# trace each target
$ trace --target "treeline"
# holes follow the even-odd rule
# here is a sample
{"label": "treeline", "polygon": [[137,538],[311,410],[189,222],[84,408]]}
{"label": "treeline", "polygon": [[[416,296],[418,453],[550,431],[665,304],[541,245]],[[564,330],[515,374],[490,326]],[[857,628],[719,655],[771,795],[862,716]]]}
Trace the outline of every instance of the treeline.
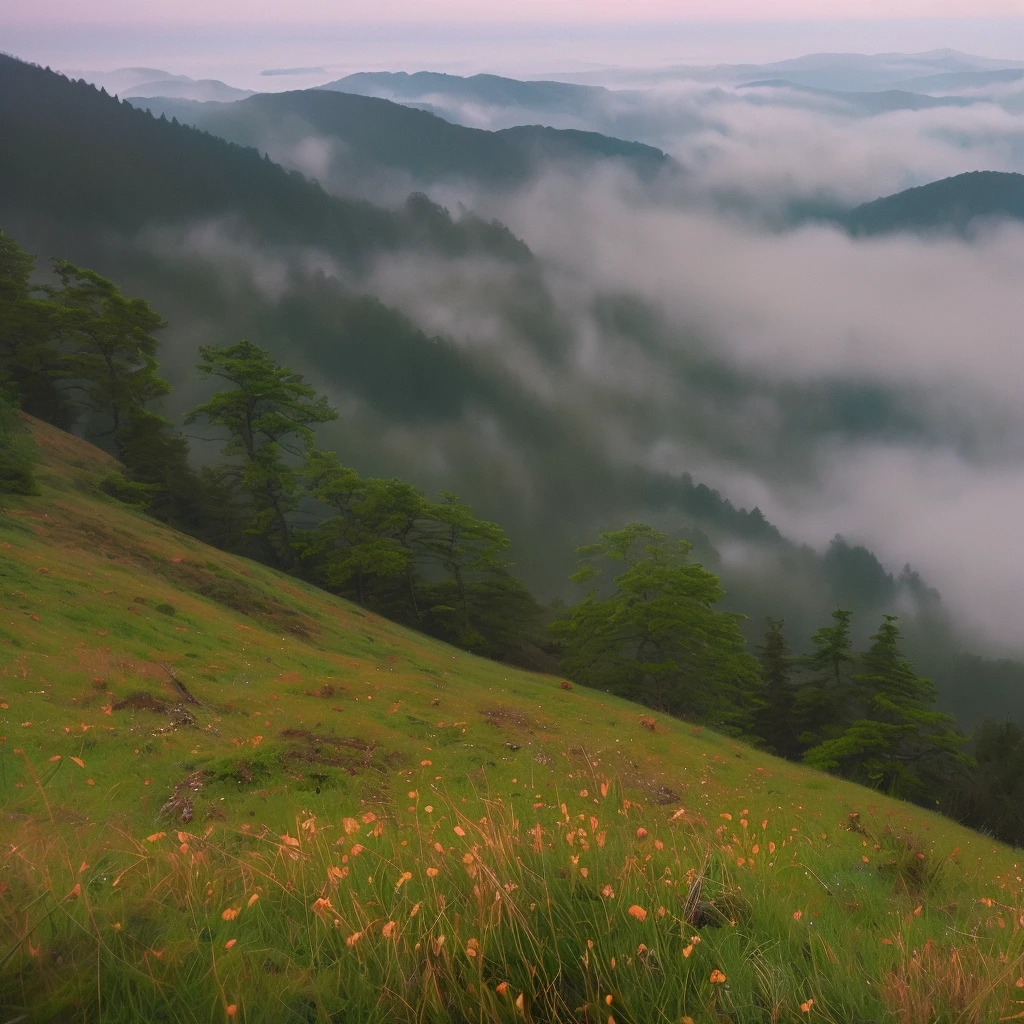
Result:
{"label": "treeline", "polygon": [[853,650],[850,612],[839,608],[810,639],[808,656],[794,657],[780,621],[770,619],[760,652],[751,654],[739,629],[741,617],[716,608],[724,595],[717,576],[690,559],[691,547],[640,523],[606,534],[578,551],[581,566],[572,579],[587,591],[570,609],[544,608],[512,571],[507,534],[448,492],[432,498],[404,480],[365,478],[316,445],[315,428],[337,417],[325,397],[250,341],[202,348],[198,372],[220,388],[185,418],[221,431],[223,462],[215,467],[195,467],[185,435],[148,407],[171,390],[156,362],[162,319],[144,300],[124,297],[116,286],[95,273],[55,259],[50,284],[34,284],[35,258],[0,232],[0,492],[32,493],[32,451],[16,409],[85,436],[116,455],[124,469],[101,482],[105,492],[218,547],[260,559],[404,624],[478,654],[535,668],[560,669],[570,679],[760,744],[777,754],[951,814],[1010,841],[1024,843],[1024,730],[988,721],[976,736],[976,759],[953,718],[934,710],[935,689],[903,655],[895,616],[885,616],[866,651]]}

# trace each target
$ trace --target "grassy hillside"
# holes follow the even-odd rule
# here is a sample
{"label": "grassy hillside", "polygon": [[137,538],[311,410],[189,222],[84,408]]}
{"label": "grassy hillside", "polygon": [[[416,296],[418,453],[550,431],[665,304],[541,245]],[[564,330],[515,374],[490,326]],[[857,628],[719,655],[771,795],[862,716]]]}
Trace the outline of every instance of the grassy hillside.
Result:
{"label": "grassy hillside", "polygon": [[4,1021],[622,1021],[983,1021],[1016,1015],[1024,1002],[1024,912],[1017,855],[936,816],[780,761],[686,723],[652,718],[626,702],[481,660],[416,635],[277,573],[205,547],[106,497],[97,487],[113,462],[81,441],[37,423],[41,495],[15,499],[0,521],[0,1015]]}

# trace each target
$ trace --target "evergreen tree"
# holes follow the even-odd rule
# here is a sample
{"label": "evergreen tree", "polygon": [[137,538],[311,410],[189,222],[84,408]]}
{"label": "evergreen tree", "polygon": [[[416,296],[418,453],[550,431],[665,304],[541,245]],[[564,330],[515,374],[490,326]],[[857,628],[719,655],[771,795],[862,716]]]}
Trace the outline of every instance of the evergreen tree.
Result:
{"label": "evergreen tree", "polygon": [[86,432],[98,438],[115,437],[132,414],[143,410],[147,403],[170,392],[170,385],[157,374],[156,354],[159,344],[152,333],[166,326],[162,319],[144,299],[124,297],[117,286],[93,271],[80,268],[64,260],[54,260],[54,269],[60,280],[60,286],[46,289],[56,309],[56,328],[59,333],[63,355],[61,374],[69,391],[80,394],[79,405],[92,416]]}
{"label": "evergreen tree", "polygon": [[953,717],[930,709],[936,697],[932,682],[918,676],[899,648],[900,635],[895,616],[886,615],[868,652],[863,657],[863,671],[853,679],[863,702],[862,713],[837,737],[825,740],[806,752],[803,760],[812,767],[830,771],[902,798],[935,800],[953,768],[971,763],[962,750],[964,738],[957,733]]}
{"label": "evergreen tree", "polygon": [[970,772],[960,772],[942,796],[940,805],[943,812],[971,827],[992,835],[1005,842],[1019,847],[1024,845],[1024,730],[1019,723],[986,718],[977,729],[973,739],[976,768]]}
{"label": "evergreen tree", "polygon": [[813,675],[808,679],[802,680],[794,699],[793,713],[800,744],[805,748],[812,746],[827,738],[839,735],[850,721],[854,691],[850,670],[854,662],[850,624],[851,612],[840,608],[832,613],[833,625],[819,629],[811,638],[813,652],[801,660],[799,664]]}
{"label": "evergreen tree", "polygon": [[37,491],[32,471],[35,460],[34,446],[19,415],[17,406],[8,391],[0,386],[0,494],[33,494]]}
{"label": "evergreen tree", "polygon": [[799,754],[799,742],[793,714],[795,692],[792,679],[793,660],[788,643],[782,631],[784,621],[767,618],[768,627],[760,653],[761,674],[764,686],[763,697],[765,704],[755,715],[755,733],[764,740],[769,751],[783,757],[794,758]]}
{"label": "evergreen tree", "polygon": [[295,544],[326,585],[352,595],[357,601],[393,618],[419,620],[419,603],[417,597],[416,554],[413,537],[430,503],[410,484],[397,480],[362,479],[355,471],[342,465],[334,452],[313,451],[302,470],[312,496],[336,513],[322,520],[315,528],[295,536]]}
{"label": "evergreen tree", "polygon": [[225,428],[229,434],[223,453],[238,460],[227,476],[243,499],[245,530],[260,539],[265,557],[278,565],[293,565],[292,528],[287,515],[297,507],[300,495],[297,470],[285,460],[285,453],[301,458],[313,451],[314,436],[310,426],[336,419],[337,413],[297,374],[275,362],[265,350],[246,340],[228,347],[208,346],[201,348],[202,362],[197,366],[202,375],[218,377],[234,386],[217,394],[187,415],[186,424],[204,416],[211,425]]}
{"label": "evergreen tree", "polygon": [[36,258],[24,250],[10,237],[0,231],[0,383],[5,381],[13,387],[17,404],[25,411],[63,429],[69,428],[74,422],[74,406],[61,386],[66,374],[65,360],[59,348],[55,306],[39,296],[41,289],[30,284]]}
{"label": "evergreen tree", "polygon": [[698,564],[687,561],[691,546],[687,541],[672,542],[646,524],[632,524],[621,530],[602,534],[600,542],[580,548],[582,567],[572,578],[577,583],[599,582],[606,564],[621,570],[606,587],[607,596],[601,596],[596,587],[553,628],[564,650],[563,672],[580,682],[609,691],[669,713],[704,722],[733,735],[750,731],[762,688],[757,662],[746,650],[738,626],[739,616],[715,610],[714,605],[724,596],[718,578]]}

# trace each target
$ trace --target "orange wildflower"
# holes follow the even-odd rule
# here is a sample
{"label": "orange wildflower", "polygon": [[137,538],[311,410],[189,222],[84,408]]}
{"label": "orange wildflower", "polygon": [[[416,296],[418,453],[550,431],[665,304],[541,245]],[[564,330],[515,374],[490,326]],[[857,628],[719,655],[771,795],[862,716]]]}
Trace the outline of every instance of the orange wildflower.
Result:
{"label": "orange wildflower", "polygon": [[359,931],[354,933],[353,933],[346,938],[346,945],[350,948],[354,947],[358,941],[362,938],[363,932]]}
{"label": "orange wildflower", "polygon": [[439,870],[434,867],[428,867],[426,870],[426,875],[431,878],[435,877],[439,874]]}
{"label": "orange wildflower", "polygon": [[606,898],[614,898],[614,892],[613,888],[610,884],[606,884],[602,889],[602,895]]}
{"label": "orange wildflower", "polygon": [[461,826],[455,826],[453,830],[455,834],[461,837],[464,837],[466,833]]}
{"label": "orange wildflower", "polygon": [[638,905],[633,905],[629,908],[628,912],[631,916],[640,921],[644,921],[647,915],[647,911],[642,907]]}
{"label": "orange wildflower", "polygon": [[801,1012],[809,1014],[814,1003],[814,999],[810,998],[805,1002],[801,1003]]}
{"label": "orange wildflower", "polygon": [[396,921],[391,920],[382,925],[381,935],[386,938],[392,938],[396,935],[397,926]]}
{"label": "orange wildflower", "polygon": [[718,984],[725,983],[727,979],[726,975],[717,968],[710,974],[710,982],[713,984]]}
{"label": "orange wildflower", "polygon": [[221,916],[224,921],[231,921],[238,917],[240,909],[235,907],[228,907],[223,911]]}

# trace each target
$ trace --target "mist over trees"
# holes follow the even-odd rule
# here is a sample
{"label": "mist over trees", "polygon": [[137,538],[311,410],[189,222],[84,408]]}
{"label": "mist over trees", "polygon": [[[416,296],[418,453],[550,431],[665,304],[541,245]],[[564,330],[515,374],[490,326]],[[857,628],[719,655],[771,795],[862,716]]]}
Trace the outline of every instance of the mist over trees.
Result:
{"label": "mist over trees", "polygon": [[[891,613],[900,612],[899,656],[933,679],[941,707],[971,727],[988,711],[1017,708],[1024,669],[962,652],[973,640],[971,629],[910,566],[889,573],[869,548],[836,536],[823,554],[790,540],[756,508],[744,509],[674,466],[682,456],[702,460],[812,459],[819,439],[852,444],[937,439],[915,393],[864,377],[779,378],[720,355],[699,335],[682,333],[644,289],[608,289],[568,300],[538,257],[504,225],[463,211],[456,217],[421,193],[393,210],[338,196],[242,147],[131,108],[82,84],[3,57],[4,104],[0,112],[12,159],[0,165],[0,216],[29,231],[35,249],[76,255],[42,267],[3,235],[0,364],[10,398],[0,437],[3,489],[31,488],[31,447],[11,405],[82,434],[118,456],[125,470],[104,482],[108,493],[207,541],[301,575],[381,613],[475,652],[565,674],[761,741],[785,757],[813,756],[843,774],[869,751],[879,785],[932,792],[935,778],[907,766],[926,742],[947,776],[959,770],[954,748],[923,684],[913,702],[882,713],[885,687],[864,682],[866,659]],[[579,540],[631,521],[652,546],[629,573],[600,546],[586,556],[606,571],[585,582],[594,592],[566,613],[534,596],[574,593],[564,580]],[[402,266],[412,253],[426,279],[412,285]],[[587,418],[596,402],[606,411],[607,438]],[[247,426],[238,409],[265,403]],[[95,252],[108,276],[85,270]],[[455,278],[468,290],[446,305]],[[451,318],[460,301],[471,313],[463,323]],[[710,648],[693,644],[694,630],[705,630]],[[599,378],[607,360],[619,379]]]}
{"label": "mist over trees", "polygon": [[[76,428],[118,456],[125,469],[102,482],[108,495],[229,550],[249,554],[382,614],[477,654],[548,670],[557,665],[572,680],[763,745],[778,754],[961,817],[1013,841],[1024,835],[1012,805],[1018,786],[1019,728],[988,722],[978,731],[976,762],[953,718],[935,709],[936,689],[905,656],[895,615],[886,614],[866,650],[856,649],[850,611],[839,607],[810,638],[808,655],[793,656],[781,619],[769,618],[759,658],[749,651],[740,627],[743,616],[717,607],[726,595],[717,576],[692,558],[694,545],[637,522],[579,548],[574,584],[589,588],[581,601],[566,609],[544,608],[514,574],[507,535],[449,492],[433,499],[403,480],[365,478],[316,444],[316,429],[338,415],[322,394],[250,341],[203,348],[197,371],[221,388],[186,416],[223,436],[222,464],[199,470],[192,464],[187,438],[147,406],[169,392],[156,362],[163,319],[142,299],[125,297],[110,280],[57,259],[55,285],[32,284],[33,257],[0,233],[0,492],[33,493],[32,453],[14,401],[66,428]],[[839,548],[834,558],[858,557]]]}

